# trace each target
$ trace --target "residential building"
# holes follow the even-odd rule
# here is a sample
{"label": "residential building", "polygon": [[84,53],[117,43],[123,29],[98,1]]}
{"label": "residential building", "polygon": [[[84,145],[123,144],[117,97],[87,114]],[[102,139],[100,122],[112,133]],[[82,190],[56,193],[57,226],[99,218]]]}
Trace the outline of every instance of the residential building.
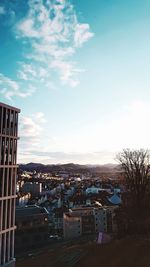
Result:
{"label": "residential building", "polygon": [[95,233],[95,225],[94,212],[93,208],[83,207],[78,208],[70,209],[69,212],[64,213],[63,222],[64,235],[64,239],[69,239],[77,237],[83,235],[87,234],[91,234]]}
{"label": "residential building", "polygon": [[94,210],[95,226],[95,231],[96,233],[101,232],[107,232],[107,209],[102,207],[103,208],[95,208]]}
{"label": "residential building", "polygon": [[78,214],[78,215],[72,212],[66,212],[68,213],[64,213],[63,220],[63,231],[64,239],[71,239],[76,238],[82,235],[82,219],[81,215]]}
{"label": "residential building", "polygon": [[16,225],[17,227],[15,239],[15,250],[17,255],[21,252],[45,245],[48,241],[48,216],[49,214],[46,208],[41,207],[34,205],[30,205],[32,206],[18,207],[16,209]]}
{"label": "residential building", "polygon": [[117,227],[115,219],[115,210],[118,206],[107,206],[105,207],[82,207],[71,209],[70,208],[69,212],[65,212],[63,218],[63,227],[64,239],[69,239],[78,237],[84,235],[91,234],[95,234],[100,232],[104,233],[108,233],[113,234],[111,233],[116,233],[117,229]]}
{"label": "residential building", "polygon": [[63,234],[63,214],[66,209],[67,208],[63,208],[63,207],[61,208],[57,208],[53,209],[51,218],[52,220],[53,225],[53,229],[54,233],[62,236]]}
{"label": "residential building", "polygon": [[20,193],[20,191],[17,195],[16,201],[16,205],[19,206],[23,206],[27,205],[31,197],[31,194],[29,193]]}
{"label": "residential building", "polygon": [[37,182],[33,183],[31,182],[28,182],[24,183],[22,188],[23,192],[28,193],[28,192],[32,194],[32,196],[38,196],[42,191],[42,183]]}

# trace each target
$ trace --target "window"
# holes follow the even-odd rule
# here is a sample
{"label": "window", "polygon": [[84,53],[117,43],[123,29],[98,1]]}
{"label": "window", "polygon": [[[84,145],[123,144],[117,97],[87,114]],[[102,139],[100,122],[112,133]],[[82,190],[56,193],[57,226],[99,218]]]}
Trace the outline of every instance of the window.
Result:
{"label": "window", "polygon": [[36,235],[34,238],[34,240],[38,242],[41,241],[41,236],[40,235]]}
{"label": "window", "polygon": [[29,221],[23,221],[22,224],[22,226],[27,226],[29,223]]}

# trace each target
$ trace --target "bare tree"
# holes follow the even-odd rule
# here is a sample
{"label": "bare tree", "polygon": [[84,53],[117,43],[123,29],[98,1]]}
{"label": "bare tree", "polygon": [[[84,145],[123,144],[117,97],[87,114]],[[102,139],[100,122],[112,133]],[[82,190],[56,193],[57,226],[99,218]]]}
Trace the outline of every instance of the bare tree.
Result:
{"label": "bare tree", "polygon": [[140,149],[141,150],[136,150],[124,149],[122,152],[117,155],[117,158],[121,165],[121,167],[124,173],[128,190],[131,194],[134,205],[134,206],[141,207],[145,202],[146,197],[149,189],[150,175],[150,154],[148,150]]}

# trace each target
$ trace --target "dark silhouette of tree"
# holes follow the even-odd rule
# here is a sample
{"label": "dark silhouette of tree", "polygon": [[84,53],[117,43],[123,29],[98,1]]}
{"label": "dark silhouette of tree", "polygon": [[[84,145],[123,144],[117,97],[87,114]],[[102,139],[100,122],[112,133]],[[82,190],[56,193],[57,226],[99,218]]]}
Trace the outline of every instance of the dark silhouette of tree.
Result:
{"label": "dark silhouette of tree", "polygon": [[122,204],[119,211],[117,215],[118,221],[118,225],[122,226],[121,231],[124,231],[129,234],[135,233],[137,234],[139,233],[150,232],[150,229],[147,229],[147,225],[150,217],[149,215],[150,201],[150,155],[149,151],[144,149],[136,150],[125,149],[117,155],[117,159],[121,165],[122,170],[124,175],[126,188],[125,192],[122,195]]}
{"label": "dark silhouette of tree", "polygon": [[121,165],[121,167],[124,173],[127,188],[132,195],[132,201],[135,206],[140,207],[143,205],[145,200],[146,200],[147,194],[149,190],[150,178],[150,154],[148,150],[140,149],[142,150],[134,150],[124,149],[122,152],[117,155],[117,159],[118,159]]}

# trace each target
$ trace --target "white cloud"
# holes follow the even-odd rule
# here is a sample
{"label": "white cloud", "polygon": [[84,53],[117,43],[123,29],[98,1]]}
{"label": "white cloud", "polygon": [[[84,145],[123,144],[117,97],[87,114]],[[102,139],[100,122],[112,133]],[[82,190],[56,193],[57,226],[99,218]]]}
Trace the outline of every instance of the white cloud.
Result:
{"label": "white cloud", "polygon": [[35,64],[29,63],[31,64],[26,64],[23,62],[19,62],[20,70],[19,70],[17,75],[18,77],[18,79],[28,82],[30,82],[30,84],[32,84],[34,83],[36,87],[37,82],[39,85],[39,82],[42,83],[44,82],[45,84],[47,76],[49,79],[50,77],[50,75],[47,69],[41,66],[36,66]]}
{"label": "white cloud", "polygon": [[25,71],[19,70],[17,76],[19,79],[27,81],[30,79],[27,74],[28,73],[23,72]]}
{"label": "white cloud", "polygon": [[18,25],[18,29],[22,32],[24,36],[31,37],[39,37],[37,38],[41,37],[39,36],[37,31],[33,29],[33,25],[34,21],[31,19],[27,19],[23,21]]}
{"label": "white cloud", "polygon": [[41,149],[42,139],[43,129],[41,125],[41,124],[46,123],[45,114],[39,111],[35,113],[30,116],[22,116],[20,117],[19,130],[20,141],[19,148],[19,153],[23,153],[24,151],[37,150]]}
{"label": "white cloud", "polygon": [[20,131],[21,143],[21,151],[22,155],[19,161],[28,160],[23,157],[23,150],[29,154],[28,161],[34,158],[35,161],[40,161],[44,163],[63,163],[67,162],[86,163],[97,163],[101,164],[110,162],[114,162],[115,154],[125,148],[137,149],[144,148],[146,149],[150,147],[150,140],[149,136],[150,128],[149,122],[150,112],[150,108],[149,103],[142,101],[135,100],[127,105],[120,109],[116,118],[112,117],[100,124],[95,121],[85,125],[83,124],[76,128],[75,132],[67,132],[63,135],[59,133],[55,136],[50,136],[51,133],[47,133],[46,126],[43,131],[43,123],[46,123],[45,115],[40,111],[33,114],[29,117],[24,119],[22,130]]}
{"label": "white cloud", "polygon": [[39,134],[41,130],[41,128],[39,124],[35,123],[31,117],[23,117],[21,121],[21,128],[20,133],[21,137],[35,137],[39,136]]}
{"label": "white cloud", "polygon": [[11,100],[13,96],[26,97],[31,95],[35,90],[35,89],[32,85],[28,85],[28,88],[26,90],[22,90],[21,83],[18,82],[13,80],[6,76],[1,73],[0,74],[0,93],[4,95],[6,99]]}
{"label": "white cloud", "polygon": [[[91,123],[88,125],[83,125],[73,134],[67,132],[64,136],[60,135],[54,137],[46,136],[41,139],[42,131],[42,123],[46,122],[44,114],[40,111],[34,114],[29,118],[24,121],[23,133],[27,131],[25,135],[20,134],[24,141],[24,145],[28,143],[25,149],[29,156],[28,160],[33,157],[37,162],[39,160],[44,163],[63,163],[67,162],[86,163],[97,163],[101,164],[110,162],[114,162],[115,154],[124,148],[130,148],[137,149],[144,148],[146,149],[150,147],[150,140],[149,136],[150,128],[149,124],[150,110],[149,104],[147,102],[135,100],[124,107],[118,112],[116,119],[110,117],[110,119],[105,121],[100,125],[96,122]],[[21,158],[23,160],[23,154]]]}
{"label": "white cloud", "polygon": [[18,91],[19,90],[19,86],[17,82],[12,80],[11,79],[7,77],[2,74],[0,74],[0,85],[3,86],[3,84],[7,83],[6,84],[11,88],[13,89],[11,90]]}
{"label": "white cloud", "polygon": [[[49,70],[50,73],[53,67],[57,74],[58,72],[61,81],[68,84],[73,87],[77,86],[79,82],[77,73],[81,71],[79,70],[76,71],[76,63],[72,62],[70,58],[75,52],[77,48],[82,46],[82,44],[88,41],[93,35],[88,24],[84,24],[78,23],[77,16],[73,5],[68,1],[53,1],[47,0],[45,4],[44,1],[40,0],[35,1],[33,0],[29,0],[29,10],[27,16],[18,23],[16,28],[17,30],[17,36],[20,38],[27,39],[30,44],[33,52],[26,55],[28,59],[31,59],[36,61],[35,65],[39,64],[39,69],[41,64],[43,64],[43,69]],[[25,71],[21,71],[20,74],[23,79],[27,79],[27,74]]]}
{"label": "white cloud", "polygon": [[89,24],[77,24],[76,26],[74,38],[75,45],[76,47],[80,47],[92,37],[93,37],[94,34],[91,32],[90,31]]}
{"label": "white cloud", "polygon": [[0,15],[2,15],[6,14],[5,8],[2,6],[0,6]]}
{"label": "white cloud", "polygon": [[56,164],[61,163],[63,164],[68,163],[87,164],[100,164],[113,163],[117,163],[115,160],[116,153],[112,152],[108,152],[102,151],[103,152],[83,153],[74,153],[54,152],[43,152],[35,150],[31,151],[27,151],[24,153],[20,153],[19,158],[19,162],[23,163],[34,162],[38,162],[46,164]]}
{"label": "white cloud", "polygon": [[29,81],[33,81],[38,75],[37,70],[36,70],[34,65],[32,64],[26,64],[23,62],[19,62],[20,68],[20,70],[18,72],[18,78],[24,80]]}
{"label": "white cloud", "polygon": [[108,120],[103,121],[103,123],[93,120],[93,122],[88,123],[77,126],[76,127],[74,132],[68,132],[64,135],[58,135],[48,141],[47,142],[47,149],[50,151],[65,151],[66,153],[70,153],[73,151],[77,153],[81,153],[82,152],[87,153],[91,153],[94,151],[119,151],[126,147],[138,149],[141,148],[146,148],[150,147],[150,140],[149,136],[150,128],[149,122],[150,112],[150,108],[148,103],[140,101],[134,101],[126,106],[128,107],[121,108],[117,115],[112,117],[110,116]]}
{"label": "white cloud", "polygon": [[47,121],[45,118],[45,114],[42,112],[37,112],[31,116],[39,123],[46,123]]}
{"label": "white cloud", "polygon": [[[107,121],[107,120],[100,125],[98,125],[96,121],[93,125],[87,125],[83,132],[87,131],[87,133],[84,139],[81,133],[79,137],[80,143],[79,142],[82,151],[86,151],[86,146],[91,151],[92,149],[96,150],[118,151],[128,147],[135,149],[145,148],[145,149],[150,147],[150,140],[149,136],[150,128],[149,120],[150,114],[150,108],[149,103],[143,101],[135,100],[126,106],[119,110],[118,109],[118,113],[114,118],[114,116]],[[91,130],[92,127],[94,131]],[[81,138],[82,136],[82,142]]]}
{"label": "white cloud", "polygon": [[[75,9],[69,0],[46,0],[48,1],[40,0],[28,0],[27,4],[28,6],[28,10],[25,17],[22,17],[16,24],[17,19],[12,23],[16,23],[13,29],[15,29],[15,34],[17,39],[20,38],[25,49],[24,52],[25,62],[18,62],[18,68],[16,71],[16,78],[14,80],[1,74],[0,94],[2,94],[9,100],[16,96],[25,97],[32,95],[35,90],[39,87],[39,83],[44,88],[54,88],[54,81],[59,81],[63,84],[67,84],[72,87],[76,87],[79,83],[79,73],[83,71],[76,67],[77,63],[71,59],[75,54],[76,50],[89,40],[93,35],[88,24],[83,24],[79,23],[77,17]],[[6,12],[4,7],[0,6],[0,14],[4,14]],[[9,9],[9,14],[14,13],[14,11]]]}
{"label": "white cloud", "polygon": [[59,60],[54,60],[51,65],[51,68],[56,68],[58,71],[60,75],[60,78],[63,83],[68,83],[73,87],[77,86],[79,82],[77,78],[77,73],[81,71],[77,69],[74,66],[74,65],[69,62],[67,62]]}
{"label": "white cloud", "polygon": [[39,137],[42,131],[41,123],[45,123],[46,121],[44,113],[39,111],[35,113],[30,116],[21,116],[20,121],[20,136],[21,138],[28,137],[28,138],[33,137]]}

